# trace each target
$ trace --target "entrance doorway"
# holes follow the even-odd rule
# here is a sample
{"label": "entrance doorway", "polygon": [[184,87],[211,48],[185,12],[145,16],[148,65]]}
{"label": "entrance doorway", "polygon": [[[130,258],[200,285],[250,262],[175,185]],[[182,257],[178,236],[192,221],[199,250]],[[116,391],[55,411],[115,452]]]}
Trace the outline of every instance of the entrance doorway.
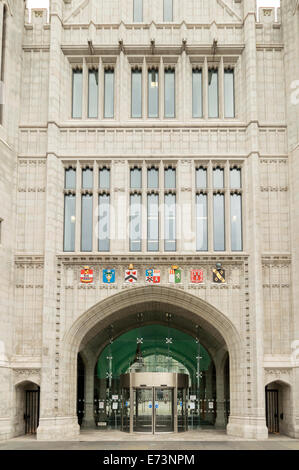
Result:
{"label": "entrance doorway", "polygon": [[131,373],[120,376],[123,400],[122,405],[122,430],[127,432],[148,433],[152,434],[163,433],[169,433],[187,430],[187,410],[186,399],[189,382],[189,376],[184,374],[170,373]]}
{"label": "entrance doorway", "polygon": [[274,389],[268,389],[266,386],[266,424],[268,428],[269,433],[274,434],[278,434],[279,432],[279,409],[278,394],[278,390]]}
{"label": "entrance doorway", "polygon": [[144,433],[148,432],[153,434],[165,432],[174,432],[174,390],[170,388],[168,389],[157,388],[153,387],[148,389],[133,389],[134,401],[133,431]]}
{"label": "entrance doorway", "polygon": [[26,393],[26,408],[24,416],[25,424],[25,434],[36,434],[37,429],[39,424],[39,417],[40,395],[40,390],[28,390],[24,393]]}

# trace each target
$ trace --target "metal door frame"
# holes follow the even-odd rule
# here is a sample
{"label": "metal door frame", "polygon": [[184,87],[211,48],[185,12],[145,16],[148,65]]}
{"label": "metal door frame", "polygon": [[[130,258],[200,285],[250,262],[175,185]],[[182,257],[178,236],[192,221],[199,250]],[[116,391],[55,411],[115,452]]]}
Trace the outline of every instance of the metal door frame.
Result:
{"label": "metal door frame", "polygon": [[279,434],[279,389],[268,389],[266,386],[266,424],[268,428],[268,432],[272,434]]}
{"label": "metal door frame", "polygon": [[[162,387],[155,386],[153,389],[154,400],[153,403],[156,404],[156,390],[167,390],[172,391],[172,413],[173,427],[173,431],[169,431],[163,432],[164,431],[158,432],[156,430],[156,416],[157,412],[156,410],[156,406],[153,407],[153,434],[167,434],[176,432],[178,431],[175,431],[175,394],[177,395],[176,388],[174,387]],[[177,403],[177,398],[176,401]]]}
{"label": "metal door frame", "polygon": [[[151,391],[152,399],[152,409],[151,432],[134,431],[140,434],[153,434],[151,435],[160,434],[164,434],[178,432],[175,429],[175,393],[176,387],[160,387],[154,386],[152,387],[134,387],[132,390],[134,396],[134,392],[140,391],[138,390],[147,391],[145,390]],[[165,432],[157,432],[156,429],[156,405],[155,407],[156,401],[156,390],[167,390],[172,391],[172,411],[173,427],[173,431]],[[134,420],[134,415],[135,409],[133,403],[133,412],[132,416]],[[136,394],[136,405],[138,405],[137,400],[137,393]]]}
{"label": "metal door frame", "polygon": [[39,424],[40,402],[40,389],[36,390],[25,390],[25,411],[24,415],[25,425],[25,434],[36,434],[37,429]]}

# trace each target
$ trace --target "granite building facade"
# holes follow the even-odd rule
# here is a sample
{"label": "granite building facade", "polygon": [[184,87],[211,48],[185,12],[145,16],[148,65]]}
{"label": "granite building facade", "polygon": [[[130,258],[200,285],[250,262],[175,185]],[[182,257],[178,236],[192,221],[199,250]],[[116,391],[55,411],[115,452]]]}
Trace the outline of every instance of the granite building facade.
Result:
{"label": "granite building facade", "polygon": [[[95,369],[103,349],[129,331],[156,325],[182,332],[207,350],[213,367],[197,375],[214,399],[213,425],[225,427],[230,435],[264,440],[270,430],[299,438],[299,301],[297,281],[299,258],[299,199],[297,187],[299,172],[298,124],[299,120],[299,1],[283,0],[276,21],[273,8],[261,8],[258,20],[255,0],[125,0],[51,0],[49,19],[46,10],[34,8],[30,19],[23,0],[0,0],[2,104],[0,130],[0,255],[2,274],[0,289],[0,439],[37,431],[37,439],[65,439],[77,436],[81,426],[96,426],[94,401]],[[187,348],[172,355],[190,371],[193,366]],[[173,337],[167,337],[167,355],[171,354]],[[79,394],[78,369],[84,377]],[[35,422],[28,422],[34,406]],[[165,349],[157,347],[160,356],[166,355]]]}

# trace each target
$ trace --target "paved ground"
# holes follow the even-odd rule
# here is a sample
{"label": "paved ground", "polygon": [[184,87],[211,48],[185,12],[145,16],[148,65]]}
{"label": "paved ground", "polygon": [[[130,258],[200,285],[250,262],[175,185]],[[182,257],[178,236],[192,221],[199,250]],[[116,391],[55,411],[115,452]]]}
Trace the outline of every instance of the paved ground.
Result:
{"label": "paved ground", "polygon": [[114,451],[123,450],[295,450],[299,451],[299,440],[292,439],[285,436],[272,436],[266,441],[246,440],[238,438],[234,438],[226,435],[225,431],[213,430],[209,430],[191,431],[186,433],[149,436],[145,435],[137,434],[130,435],[115,431],[104,431],[86,430],[81,432],[80,437],[73,441],[51,442],[41,442],[31,437],[23,437],[17,438],[4,442],[0,442],[0,451],[3,450],[110,450]]}

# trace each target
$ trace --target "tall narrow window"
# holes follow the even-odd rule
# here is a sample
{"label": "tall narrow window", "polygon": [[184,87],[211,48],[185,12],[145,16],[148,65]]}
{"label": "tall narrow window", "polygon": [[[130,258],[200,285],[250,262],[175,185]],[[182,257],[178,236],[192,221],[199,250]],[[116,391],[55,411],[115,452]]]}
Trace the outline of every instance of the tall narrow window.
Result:
{"label": "tall narrow window", "polygon": [[219,191],[214,192],[213,201],[214,206],[213,210],[214,214],[214,251],[225,251],[225,207],[224,184],[224,169],[219,167],[215,167],[213,171],[213,188]]}
{"label": "tall narrow window", "polygon": [[164,209],[165,213],[164,225],[165,235],[165,251],[176,251],[176,195],[172,193],[165,193],[165,205]]}
{"label": "tall narrow window", "polygon": [[76,216],[76,169],[70,168],[65,170],[65,181],[64,188],[65,186],[64,207],[64,251],[69,252],[75,252],[75,238]]}
{"label": "tall narrow window", "polygon": [[148,240],[147,247],[149,252],[155,252],[159,250],[159,195],[155,193],[151,193],[153,194],[148,194],[147,199],[147,212],[148,216],[147,235]]}
{"label": "tall narrow window", "polygon": [[165,88],[164,92],[165,96],[165,117],[168,118],[174,118],[175,116],[175,70],[172,68],[168,68],[166,69],[165,70]]}
{"label": "tall narrow window", "polygon": [[224,114],[226,118],[234,118],[235,116],[235,108],[234,87],[234,70],[231,68],[226,68],[224,71]]}
{"label": "tall narrow window", "polygon": [[141,168],[135,167],[130,170],[130,185],[131,189],[141,189],[142,181],[142,173]]}
{"label": "tall narrow window", "polygon": [[172,22],[173,20],[173,0],[164,0],[163,11],[164,18],[164,22]]}
{"label": "tall narrow window", "polygon": [[82,118],[82,107],[83,85],[83,74],[82,69],[77,68],[73,70],[73,87],[72,94],[73,92],[72,107],[72,117],[75,118]]}
{"label": "tall narrow window", "polygon": [[7,12],[7,8],[4,4],[3,6],[3,10],[2,27],[2,40],[1,61],[1,77],[0,98],[0,124],[4,123],[3,122],[3,116],[4,96],[4,86],[3,86],[5,78],[5,72],[6,40],[6,32]]}
{"label": "tall narrow window", "polygon": [[141,222],[142,198],[141,194],[135,193],[130,195],[130,251],[141,252],[141,236],[142,238],[141,229]]}
{"label": "tall narrow window", "polygon": [[230,203],[231,225],[231,251],[243,251],[242,228],[242,203],[241,180],[241,169],[237,168],[232,168],[230,171],[230,187],[232,191],[230,197]]}
{"label": "tall narrow window", "polygon": [[133,69],[132,68],[131,75],[131,116],[134,118],[141,118],[142,116],[142,70],[137,68]]}
{"label": "tall narrow window", "polygon": [[149,168],[147,172],[147,180],[148,189],[158,189],[159,187],[159,171],[157,168],[153,167],[154,168]]}
{"label": "tall narrow window", "polygon": [[196,187],[197,191],[196,198],[196,251],[208,251],[208,211],[207,200],[208,202],[207,193],[204,191],[207,187],[207,169],[203,167],[196,168]]}
{"label": "tall narrow window", "polygon": [[192,95],[193,117],[195,118],[201,118],[203,115],[202,91],[202,69],[196,68],[192,70],[192,91],[193,97]]}
{"label": "tall narrow window", "polygon": [[196,194],[196,232],[197,236],[196,241],[196,251],[208,251],[208,226],[207,213],[208,215],[207,206],[207,194],[203,193]]}
{"label": "tall narrow window", "polygon": [[223,189],[224,187],[224,169],[219,167],[216,167],[213,171],[213,185],[214,189]]}
{"label": "tall narrow window", "polygon": [[152,68],[148,70],[148,117],[151,118],[157,118],[159,115],[159,75],[158,68]]}
{"label": "tall narrow window", "polygon": [[81,204],[81,252],[88,252],[92,251],[93,229],[93,195],[92,191],[93,187],[93,169],[87,168],[82,170],[82,189],[83,191]]}
{"label": "tall narrow window", "polygon": [[214,196],[214,251],[225,251],[225,215],[224,198],[224,194],[220,193],[216,193]]}
{"label": "tall narrow window", "polygon": [[164,234],[165,238],[164,247],[165,251],[176,251],[176,195],[174,191],[176,187],[176,169],[171,167],[165,168],[164,175],[164,184],[165,190],[173,190],[165,192],[164,217]]}
{"label": "tall narrow window", "polygon": [[175,189],[176,187],[176,169],[171,167],[167,168],[165,168],[165,182],[164,180],[165,189]]}
{"label": "tall narrow window", "polygon": [[209,68],[208,73],[208,100],[209,114],[209,118],[218,118],[219,114],[218,95],[218,69],[216,68]]}
{"label": "tall narrow window", "polygon": [[88,74],[88,117],[91,118],[97,118],[98,116],[98,70],[96,69],[89,69]]}
{"label": "tall narrow window", "polygon": [[159,251],[159,193],[153,190],[158,190],[159,186],[159,170],[154,167],[147,169],[147,186],[150,191],[147,196],[147,216],[148,220],[147,225],[147,248],[149,252]]}
{"label": "tall narrow window", "polygon": [[99,189],[102,190],[109,190],[110,188],[110,169],[105,167],[99,170]]}
{"label": "tall narrow window", "polygon": [[99,195],[99,235],[98,233],[99,239],[99,246],[98,248],[100,252],[108,252],[110,249],[110,237],[109,239],[110,231],[110,195],[108,194],[104,193]]}
{"label": "tall narrow window", "polygon": [[133,0],[133,21],[136,22],[142,22],[143,20],[143,0]]}
{"label": "tall narrow window", "polygon": [[114,116],[114,69],[112,68],[106,68],[104,74],[104,118],[113,118]]}
{"label": "tall narrow window", "polygon": [[196,169],[196,189],[206,189],[207,187],[207,169],[203,167],[200,167]]}
{"label": "tall narrow window", "polygon": [[100,192],[99,197],[99,225],[98,238],[99,236],[98,248],[100,252],[106,252],[110,250],[110,169],[105,167],[99,170],[99,188]]}

